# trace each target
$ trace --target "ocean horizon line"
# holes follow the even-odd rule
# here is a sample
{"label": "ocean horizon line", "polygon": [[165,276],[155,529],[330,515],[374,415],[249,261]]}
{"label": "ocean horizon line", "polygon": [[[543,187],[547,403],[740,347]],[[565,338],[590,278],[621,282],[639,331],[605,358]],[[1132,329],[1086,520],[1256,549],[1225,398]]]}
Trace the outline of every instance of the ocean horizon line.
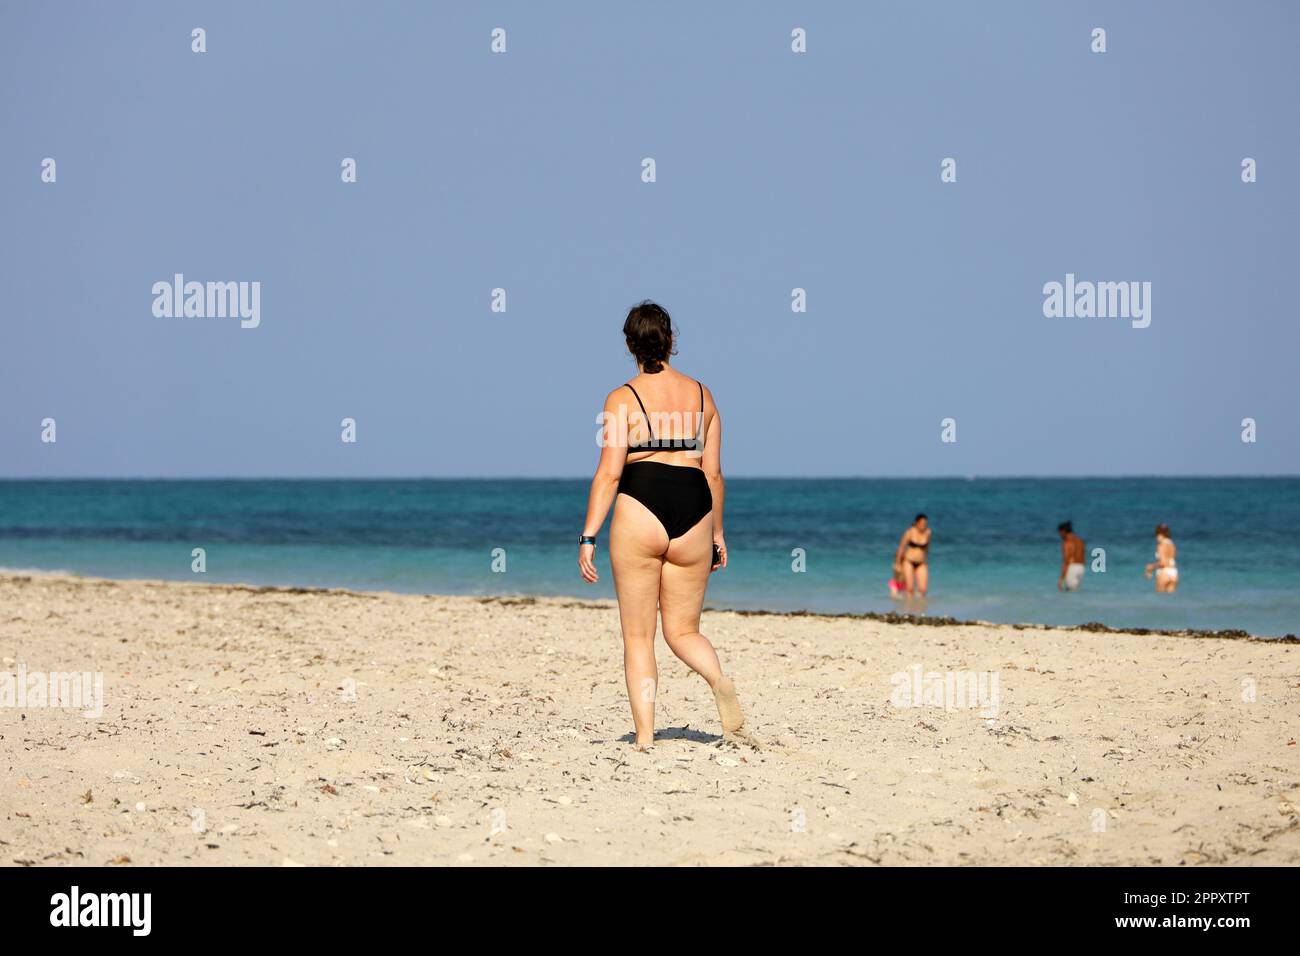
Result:
{"label": "ocean horizon line", "polygon": [[[209,482],[216,481],[239,482],[413,482],[496,481],[590,481],[591,472],[571,475],[502,475],[480,474],[452,475],[338,475],[215,475],[171,476],[128,475],[64,476],[0,476],[0,483],[61,481],[68,482]],[[1152,480],[1300,480],[1300,473],[1241,474],[1237,473],[1192,473],[1038,474],[1009,474],[874,475],[854,474],[821,475],[739,474],[723,472],[726,479],[790,481],[1045,481]]]}

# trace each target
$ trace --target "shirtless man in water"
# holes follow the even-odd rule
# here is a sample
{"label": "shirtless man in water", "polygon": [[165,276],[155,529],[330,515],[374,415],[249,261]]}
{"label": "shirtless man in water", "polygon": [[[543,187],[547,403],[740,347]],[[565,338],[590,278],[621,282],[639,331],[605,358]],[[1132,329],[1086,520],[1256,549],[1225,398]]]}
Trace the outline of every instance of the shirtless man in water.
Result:
{"label": "shirtless man in water", "polygon": [[1076,591],[1081,584],[1085,573],[1085,541],[1073,532],[1071,521],[1066,521],[1057,526],[1062,543],[1062,561],[1057,590],[1066,591]]}

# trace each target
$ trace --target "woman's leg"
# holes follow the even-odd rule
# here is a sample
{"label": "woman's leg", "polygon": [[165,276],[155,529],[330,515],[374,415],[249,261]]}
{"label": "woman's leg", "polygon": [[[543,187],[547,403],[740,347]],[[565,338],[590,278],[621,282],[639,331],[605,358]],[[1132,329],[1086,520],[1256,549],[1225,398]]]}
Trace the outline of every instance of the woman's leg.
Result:
{"label": "woman's leg", "polygon": [[644,748],[653,744],[654,724],[654,704],[657,685],[657,670],[654,651],[657,606],[663,555],[669,539],[662,525],[643,504],[621,493],[616,499],[610,534],[610,560],[619,607],[624,646],[625,675],[634,723],[636,745]]}
{"label": "woman's leg", "polygon": [[926,595],[928,588],[928,563],[924,563],[916,569],[915,576],[917,589],[922,598]]}
{"label": "woman's leg", "polygon": [[721,668],[712,645],[699,631],[700,618],[712,562],[712,515],[706,515],[695,527],[669,544],[661,574],[659,599],[665,639],[674,654],[701,676],[712,688],[721,676]]}
{"label": "woman's leg", "polygon": [[916,569],[911,562],[905,559],[903,562],[903,574],[905,590],[909,596],[915,593],[916,574],[915,573]]}
{"label": "woman's leg", "polygon": [[666,642],[675,655],[706,680],[714,694],[725,734],[738,730],[743,726],[743,716],[732,682],[724,676],[714,648],[699,630],[701,612],[712,564],[712,515],[707,515],[687,533],[671,541],[666,554],[661,576],[659,603]]}

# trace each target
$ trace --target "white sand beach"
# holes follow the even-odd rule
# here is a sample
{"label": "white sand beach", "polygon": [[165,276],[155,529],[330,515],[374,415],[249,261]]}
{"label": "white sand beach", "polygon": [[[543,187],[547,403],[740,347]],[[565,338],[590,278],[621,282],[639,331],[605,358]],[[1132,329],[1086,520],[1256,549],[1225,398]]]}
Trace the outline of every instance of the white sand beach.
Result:
{"label": "white sand beach", "polygon": [[[846,618],[707,612],[703,626],[741,692],[752,742],[722,741],[710,691],[659,642],[658,744],[651,753],[633,752],[615,607],[555,599],[484,599],[13,575],[0,578],[0,653],[13,697],[18,673],[103,673],[102,715],[12,699],[0,708],[0,861],[7,865],[564,865],[1297,864],[1300,856],[1300,644],[987,626],[921,626]],[[895,691],[916,673],[932,695],[947,674],[970,674],[986,697],[901,707]]]}

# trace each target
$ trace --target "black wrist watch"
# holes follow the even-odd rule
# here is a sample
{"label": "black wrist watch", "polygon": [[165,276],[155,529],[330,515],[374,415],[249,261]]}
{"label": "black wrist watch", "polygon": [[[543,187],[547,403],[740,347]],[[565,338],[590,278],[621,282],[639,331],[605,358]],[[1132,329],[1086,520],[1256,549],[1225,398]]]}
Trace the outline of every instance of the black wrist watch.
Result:
{"label": "black wrist watch", "polygon": [[580,535],[579,541],[579,545],[590,544],[594,546],[596,545],[596,538],[593,536]]}

